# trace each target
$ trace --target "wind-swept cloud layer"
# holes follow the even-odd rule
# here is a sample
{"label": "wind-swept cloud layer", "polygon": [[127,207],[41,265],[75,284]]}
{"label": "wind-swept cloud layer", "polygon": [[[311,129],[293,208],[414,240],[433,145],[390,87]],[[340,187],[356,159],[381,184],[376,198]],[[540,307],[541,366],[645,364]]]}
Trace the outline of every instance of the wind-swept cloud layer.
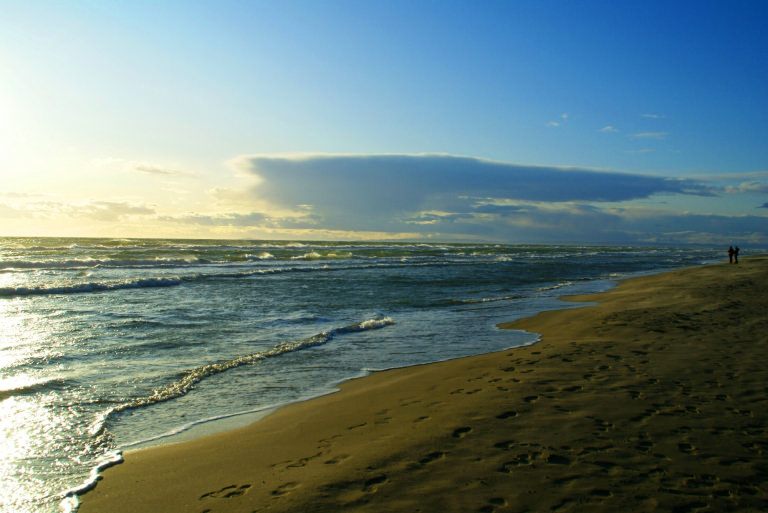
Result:
{"label": "wind-swept cloud layer", "polygon": [[434,203],[466,198],[494,197],[529,201],[560,202],[574,201],[613,202],[644,198],[660,193],[712,195],[708,187],[694,181],[580,168],[523,165],[466,157],[446,155],[318,155],[289,156],[244,156],[234,160],[231,165],[242,171],[250,172],[262,181],[258,186],[258,193],[284,206],[309,204],[337,210],[357,208],[370,212],[396,212],[429,207]]}
{"label": "wind-swept cloud layer", "polygon": [[[241,156],[227,161],[233,173],[205,186],[193,174],[177,175],[178,189],[197,199],[195,203],[177,203],[180,193],[138,198],[123,190],[96,199],[70,200],[58,195],[0,192],[0,217],[21,228],[35,223],[58,227],[54,234],[71,233],[71,226],[82,226],[83,233],[114,232],[129,236],[145,236],[150,226],[153,236],[188,236],[192,232],[196,237],[322,239],[409,239],[476,240],[529,243],[695,243],[768,245],[768,202],[768,171],[678,178],[586,168],[519,164],[444,154],[270,154]],[[160,185],[168,173],[152,171],[146,176]]]}
{"label": "wind-swept cloud layer", "polygon": [[[671,242],[676,236],[682,242],[705,242],[742,233],[747,237],[766,238],[761,216],[732,218],[725,215],[695,215],[670,209],[656,210],[628,205],[633,202],[664,196],[670,197],[713,198],[720,194],[759,191],[756,182],[726,191],[724,187],[702,181],[582,168],[514,164],[470,157],[436,154],[401,155],[303,154],[299,155],[248,155],[233,159],[229,164],[240,173],[252,175],[255,181],[249,192],[254,201],[267,202],[275,208],[294,212],[290,219],[273,216],[268,219],[270,228],[312,229],[321,226],[332,230],[398,233],[407,231],[429,236],[456,238],[480,238],[523,241],[620,242]],[[231,222],[236,218],[228,215],[217,220]]]}

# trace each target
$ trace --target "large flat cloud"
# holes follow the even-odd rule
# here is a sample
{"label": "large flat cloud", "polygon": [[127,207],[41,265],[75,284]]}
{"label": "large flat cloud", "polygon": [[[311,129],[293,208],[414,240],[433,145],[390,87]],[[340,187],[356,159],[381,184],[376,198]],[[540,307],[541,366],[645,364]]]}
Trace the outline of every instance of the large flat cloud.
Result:
{"label": "large flat cloud", "polygon": [[379,212],[408,211],[439,206],[444,202],[469,197],[491,197],[548,202],[586,201],[591,202],[612,202],[644,198],[660,193],[711,195],[711,191],[697,182],[661,177],[587,169],[513,164],[469,157],[427,154],[419,155],[319,155],[288,156],[256,155],[239,157],[231,163],[241,171],[256,175],[262,180],[258,187],[258,194],[282,206],[311,205],[321,208],[359,212]]}
{"label": "large flat cloud", "polygon": [[[712,195],[712,191],[700,182],[670,178],[579,168],[513,164],[470,157],[431,154],[411,155],[380,155],[312,154],[283,156],[267,155],[242,156],[229,162],[237,171],[259,178],[251,193],[255,200],[267,202],[278,208],[308,213],[306,227],[317,226],[340,230],[409,231],[417,227],[428,233],[497,237],[514,222],[530,222],[532,208],[509,205],[512,201],[545,204],[619,202],[647,198],[655,194]],[[583,206],[573,211],[573,219],[584,219],[588,208]],[[296,216],[293,226],[301,225],[302,216]],[[558,216],[564,224],[567,216]]]}

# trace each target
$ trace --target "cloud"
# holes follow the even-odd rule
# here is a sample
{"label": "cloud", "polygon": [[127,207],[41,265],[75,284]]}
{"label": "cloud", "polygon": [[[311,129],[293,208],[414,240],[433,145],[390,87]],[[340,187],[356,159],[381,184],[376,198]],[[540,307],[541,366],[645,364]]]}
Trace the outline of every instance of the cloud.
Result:
{"label": "cloud", "polygon": [[236,166],[260,177],[262,181],[255,189],[261,196],[288,206],[303,204],[348,207],[360,205],[363,211],[372,209],[386,211],[416,208],[433,198],[484,196],[492,195],[510,198],[550,202],[569,201],[618,201],[642,198],[658,193],[671,193],[709,195],[705,187],[693,181],[583,168],[515,164],[470,157],[436,154],[404,155],[307,154],[290,156],[257,155],[238,157]]}
{"label": "cloud", "polygon": [[109,157],[91,160],[94,166],[110,169],[116,169],[125,172],[162,176],[195,176],[190,172],[178,169],[174,166],[170,166],[157,163],[137,161]]}
{"label": "cloud", "polygon": [[642,117],[646,118],[657,119],[662,119],[666,118],[666,116],[657,114],[642,114]]}
{"label": "cloud", "polygon": [[748,194],[746,193],[768,194],[768,182],[752,181],[747,182],[742,182],[741,184],[734,186],[727,186],[725,190],[727,193],[734,194]]}
{"label": "cloud", "polygon": [[179,170],[167,168],[155,164],[143,163],[133,163],[132,169],[136,172],[148,174],[161,175],[180,175],[185,174],[184,172]]}
{"label": "cloud", "polygon": [[269,218],[265,214],[257,212],[252,212],[247,214],[235,213],[224,213],[208,214],[190,213],[171,216],[160,216],[158,220],[167,222],[206,226],[223,226],[246,227],[262,227],[268,224]]}
{"label": "cloud", "polygon": [[612,126],[608,125],[598,130],[600,132],[612,133],[613,132],[618,132],[620,131],[616,128]]}
{"label": "cloud", "polygon": [[632,134],[632,137],[636,138],[647,139],[665,139],[669,134],[669,132],[643,132],[639,133]]}
{"label": "cloud", "polygon": [[[551,213],[546,204],[560,204],[557,222],[563,224],[565,211],[571,210],[583,218],[590,208],[586,203],[617,202],[647,198],[656,194],[678,194],[712,196],[712,190],[697,181],[589,169],[514,164],[469,157],[435,154],[404,155],[305,154],[301,155],[246,155],[233,160],[230,165],[241,172],[260,177],[258,184],[250,189],[254,203],[270,203],[275,210],[304,212],[290,218],[274,216],[269,221],[275,228],[321,226],[329,229],[396,232],[421,227],[430,233],[500,235],[500,228],[512,222],[536,225],[545,211]],[[530,214],[535,211],[540,213],[535,223]]]}
{"label": "cloud", "polygon": [[42,201],[34,200],[7,204],[0,204],[0,217],[13,218],[23,218],[43,220],[80,219],[85,218],[100,221],[113,222],[125,220],[132,217],[143,216],[151,216],[156,213],[155,208],[147,205],[127,202],[102,201],[96,200],[81,202],[66,202],[51,200]]}
{"label": "cloud", "polygon": [[148,216],[156,213],[154,208],[141,204],[134,204],[126,202],[96,201],[92,201],[84,204],[74,204],[65,206],[63,211],[74,217],[85,217],[103,221],[117,221],[125,218],[129,216]]}
{"label": "cloud", "polygon": [[567,113],[563,113],[560,117],[563,121],[562,122],[556,121],[549,121],[546,125],[546,126],[553,127],[558,127],[568,119],[568,115]]}
{"label": "cloud", "polygon": [[33,193],[4,192],[0,192],[0,197],[18,200],[18,199],[35,198],[45,197],[45,194]]}

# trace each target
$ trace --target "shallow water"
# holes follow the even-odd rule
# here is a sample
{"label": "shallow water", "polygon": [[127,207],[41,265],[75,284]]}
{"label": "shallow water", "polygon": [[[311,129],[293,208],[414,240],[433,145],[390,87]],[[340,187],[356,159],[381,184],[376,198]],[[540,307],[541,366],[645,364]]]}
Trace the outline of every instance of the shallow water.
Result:
{"label": "shallow water", "polygon": [[117,458],[120,448],[180,431],[189,425],[326,393],[338,382],[369,370],[411,365],[494,351],[534,342],[534,334],[498,330],[494,325],[546,309],[568,306],[556,300],[560,295],[605,290],[621,277],[721,259],[721,249],[427,244],[315,243],[310,242],[0,238],[0,484],[0,512],[58,512],[67,491],[92,483],[94,467]]}

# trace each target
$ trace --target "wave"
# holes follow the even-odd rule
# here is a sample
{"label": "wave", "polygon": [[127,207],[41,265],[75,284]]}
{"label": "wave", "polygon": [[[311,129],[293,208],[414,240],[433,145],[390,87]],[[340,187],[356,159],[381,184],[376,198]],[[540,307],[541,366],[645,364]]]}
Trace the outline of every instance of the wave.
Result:
{"label": "wave", "polygon": [[537,292],[542,292],[559,289],[565,287],[573,286],[574,285],[572,281],[567,281],[559,283],[553,285],[541,287],[536,289]]}
{"label": "wave", "polygon": [[65,389],[69,382],[66,380],[58,378],[53,378],[36,380],[23,376],[19,378],[7,378],[0,381],[0,401],[10,397],[35,394],[42,391],[48,391],[54,389]]}
{"label": "wave", "polygon": [[79,496],[93,489],[102,478],[101,473],[105,469],[123,462],[122,450],[113,450],[106,453],[98,459],[95,466],[91,470],[88,478],[81,485],[69,489],[60,494],[59,498],[61,499],[60,509],[66,513],[72,513],[76,512],[80,504]]}
{"label": "wave", "polygon": [[304,340],[283,342],[267,350],[241,356],[226,361],[204,365],[180,373],[172,383],[155,389],[150,396],[134,399],[113,408],[110,412],[119,412],[164,402],[185,395],[198,383],[207,378],[244,365],[252,365],[264,359],[309,348],[326,344],[338,336],[347,334],[380,329],[395,323],[390,317],[380,317],[351,325],[324,331]]}
{"label": "wave", "polygon": [[338,252],[327,252],[321,253],[315,250],[313,250],[303,254],[290,257],[293,260],[309,260],[332,259],[344,259],[351,258],[355,255],[348,251]]}
{"label": "wave", "polygon": [[512,295],[506,296],[489,298],[467,299],[451,299],[449,302],[452,304],[472,304],[492,302],[505,301],[523,298],[524,296],[519,295]]}
{"label": "wave", "polygon": [[0,288],[0,297],[70,294],[117,291],[121,290],[178,286],[186,282],[190,282],[214,279],[238,279],[277,274],[299,272],[340,272],[352,270],[377,269],[385,269],[421,266],[426,267],[460,265],[467,265],[456,262],[433,262],[392,262],[357,265],[325,266],[306,267],[302,266],[274,267],[221,272],[199,273],[177,276],[166,276],[134,279],[118,281],[101,281],[74,283],[69,283],[65,285],[32,287],[21,286]]}
{"label": "wave", "polygon": [[118,282],[89,282],[71,285],[44,287],[12,287],[0,288],[0,296],[15,296],[48,295],[82,293],[144,288],[155,287],[169,287],[178,285],[182,283],[182,278],[176,277],[161,277],[159,278],[147,278],[131,280],[126,280]]}
{"label": "wave", "polygon": [[146,259],[106,259],[86,258],[58,260],[44,260],[30,261],[16,260],[0,261],[0,270],[6,271],[23,270],[77,269],[110,268],[154,268],[185,267],[211,263],[209,260],[191,257],[179,258],[164,258],[159,257]]}

